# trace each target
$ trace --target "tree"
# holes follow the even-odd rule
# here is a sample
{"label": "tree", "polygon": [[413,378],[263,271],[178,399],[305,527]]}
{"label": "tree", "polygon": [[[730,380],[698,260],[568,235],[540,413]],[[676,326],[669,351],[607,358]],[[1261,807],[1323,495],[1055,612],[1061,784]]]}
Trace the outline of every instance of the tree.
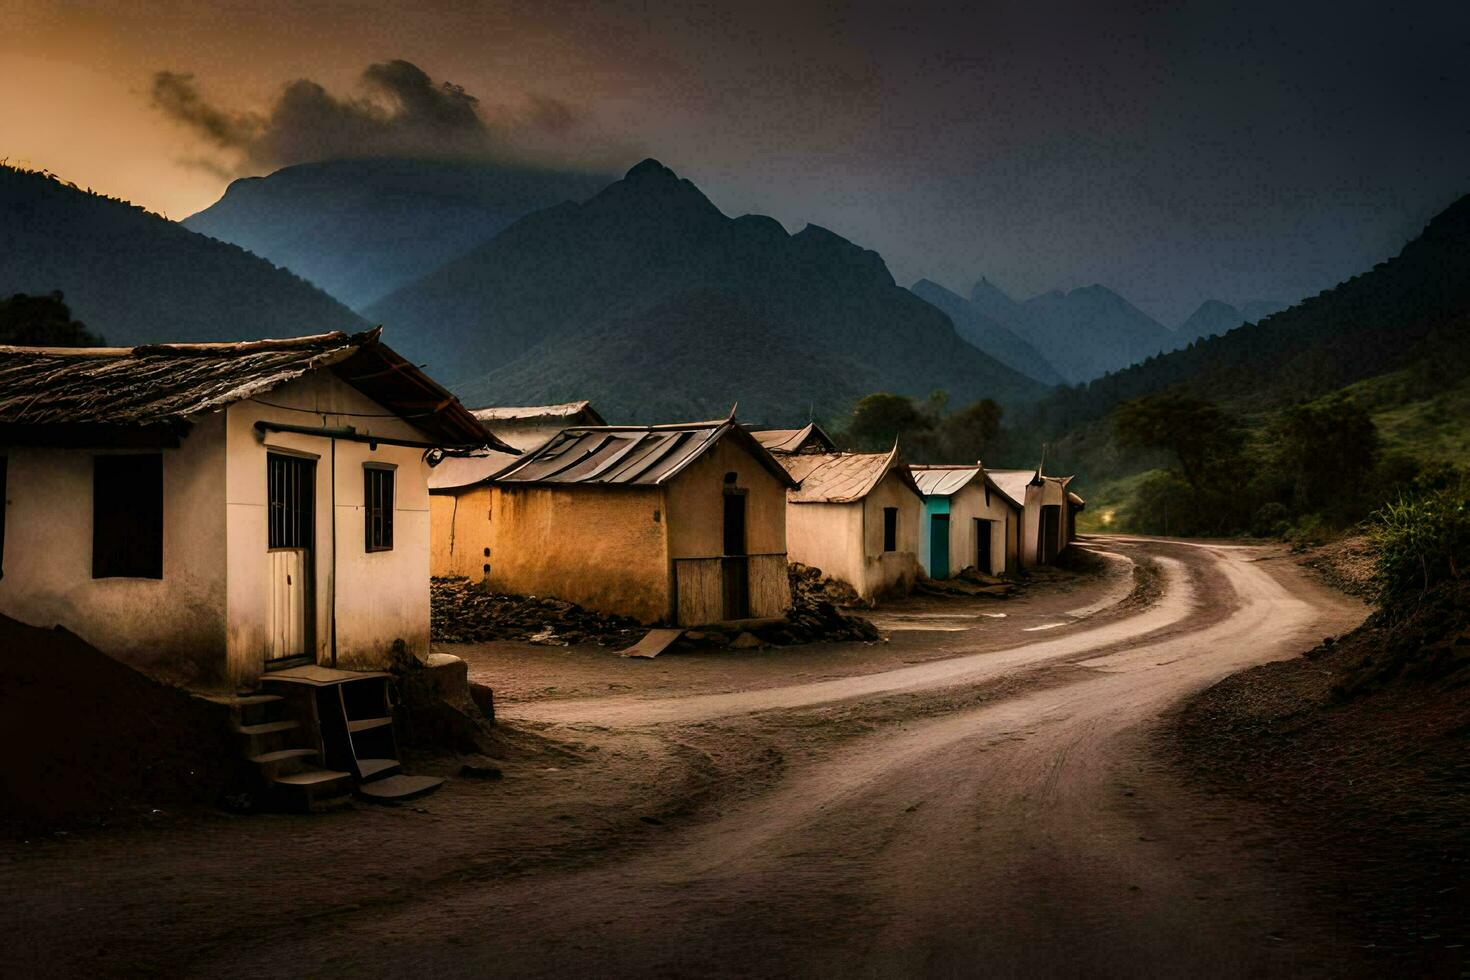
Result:
{"label": "tree", "polygon": [[1294,502],[1297,509],[1304,512],[1330,511],[1345,515],[1353,511],[1367,487],[1378,460],[1380,442],[1376,426],[1363,406],[1340,393],[1316,401],[1299,404],[1283,411],[1273,430],[1279,467],[1291,477]]}
{"label": "tree", "polygon": [[987,449],[993,446],[1000,432],[1003,410],[994,400],[986,398],[976,402],[943,418],[939,425],[940,444],[946,460],[953,462],[970,462],[982,459]]}
{"label": "tree", "polygon": [[59,290],[46,295],[15,294],[10,299],[0,300],[0,344],[27,346],[60,347],[90,347],[103,345],[102,338],[89,332],[84,324],[71,318],[71,312]]}
{"label": "tree", "polygon": [[1177,461],[1180,475],[1196,494],[1212,490],[1211,475],[1222,464],[1235,461],[1243,444],[1243,438],[1233,419],[1212,402],[1179,392],[1165,392],[1136,398],[1119,406],[1113,416],[1114,431],[1120,447],[1134,449],[1160,449],[1171,453]]}
{"label": "tree", "polygon": [[857,402],[847,433],[857,448],[869,451],[879,451],[889,448],[897,438],[929,433],[935,426],[933,418],[920,410],[911,399],[885,392],[880,392],[863,397]]}

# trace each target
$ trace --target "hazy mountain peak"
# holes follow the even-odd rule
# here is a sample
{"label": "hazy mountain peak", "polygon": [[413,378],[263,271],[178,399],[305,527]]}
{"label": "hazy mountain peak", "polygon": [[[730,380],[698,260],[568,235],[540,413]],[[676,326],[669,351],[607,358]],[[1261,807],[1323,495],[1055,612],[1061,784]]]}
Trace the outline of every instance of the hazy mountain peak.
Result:
{"label": "hazy mountain peak", "polygon": [[657,181],[676,182],[680,180],[675,172],[654,158],[647,158],[629,169],[623,179],[627,181]]}

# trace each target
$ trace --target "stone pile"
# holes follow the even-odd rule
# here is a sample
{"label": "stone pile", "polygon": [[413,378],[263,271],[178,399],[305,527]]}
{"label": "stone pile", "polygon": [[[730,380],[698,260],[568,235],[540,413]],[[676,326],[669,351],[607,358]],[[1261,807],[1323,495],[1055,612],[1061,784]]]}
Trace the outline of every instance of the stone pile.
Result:
{"label": "stone pile", "polygon": [[623,647],[633,643],[647,631],[633,618],[594,612],[573,603],[547,597],[508,595],[485,591],[465,578],[433,578],[431,582],[431,635],[434,642],[480,642],[496,640],[521,640],[547,645],[566,646],[589,641],[605,646]]}

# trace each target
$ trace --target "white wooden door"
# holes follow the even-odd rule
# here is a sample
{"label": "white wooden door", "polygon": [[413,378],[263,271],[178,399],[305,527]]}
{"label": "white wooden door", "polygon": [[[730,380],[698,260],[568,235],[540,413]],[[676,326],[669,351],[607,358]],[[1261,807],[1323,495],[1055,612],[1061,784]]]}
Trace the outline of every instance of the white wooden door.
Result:
{"label": "white wooden door", "polygon": [[280,660],[309,654],[308,617],[310,591],[308,587],[308,551],[304,549],[278,550],[269,551],[270,579],[270,609],[269,613],[270,647],[268,654],[269,660]]}
{"label": "white wooden door", "polygon": [[268,519],[268,645],[265,655],[267,663],[314,655],[313,611],[314,606],[312,577],[315,533],[314,510],[315,482],[315,460],[271,452],[267,457]]}

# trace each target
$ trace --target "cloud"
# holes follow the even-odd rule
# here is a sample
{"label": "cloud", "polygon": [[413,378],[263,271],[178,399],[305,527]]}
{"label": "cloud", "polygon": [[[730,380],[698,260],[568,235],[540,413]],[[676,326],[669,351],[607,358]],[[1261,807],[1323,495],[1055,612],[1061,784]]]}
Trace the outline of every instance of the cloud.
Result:
{"label": "cloud", "polygon": [[202,95],[192,75],[169,71],[155,72],[151,92],[153,106],[219,152],[226,159],[192,158],[186,163],[216,172],[253,174],[299,163],[344,158],[378,156],[437,159],[542,160],[556,153],[549,145],[574,133],[582,115],[564,102],[541,94],[524,94],[508,104],[488,107],[458,84],[436,82],[418,66],[402,59],[369,65],[360,78],[361,95],[336,96],[314,81],[302,78],[286,84],[263,111],[236,110],[219,105]]}

